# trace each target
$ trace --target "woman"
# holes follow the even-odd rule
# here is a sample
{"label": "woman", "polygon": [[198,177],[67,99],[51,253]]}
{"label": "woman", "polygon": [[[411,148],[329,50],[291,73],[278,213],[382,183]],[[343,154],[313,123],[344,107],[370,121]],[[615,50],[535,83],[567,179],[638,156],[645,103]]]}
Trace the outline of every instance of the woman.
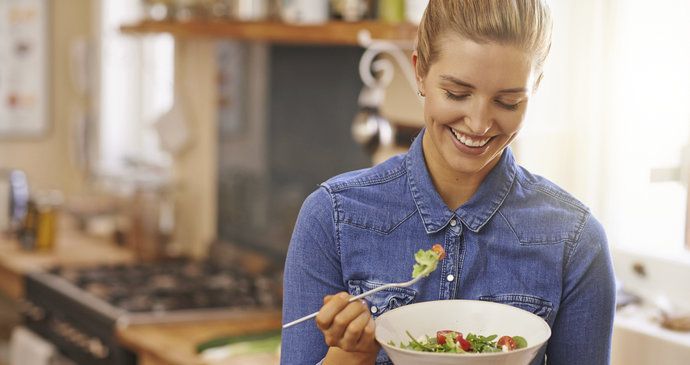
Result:
{"label": "woman", "polygon": [[[528,104],[542,77],[542,67],[550,46],[550,14],[542,0],[431,0],[419,28],[417,46],[412,58],[420,94],[424,99],[425,130],[417,137],[408,153],[371,168],[347,173],[328,180],[305,200],[295,228],[286,261],[283,321],[288,322],[318,310],[316,321],[299,324],[283,331],[282,360],[283,364],[390,364],[373,337],[376,316],[398,306],[421,301],[459,298],[492,301],[512,305],[540,315],[552,328],[552,337],[532,364],[543,364],[546,355],[549,365],[608,364],[614,308],[614,288],[612,268],[604,230],[584,205],[543,177],[534,175],[517,165],[508,146],[522,126]],[[412,287],[379,292],[363,301],[347,302],[347,298],[385,283],[408,281],[416,250],[430,248],[432,243],[441,243],[448,254],[433,274]]]}

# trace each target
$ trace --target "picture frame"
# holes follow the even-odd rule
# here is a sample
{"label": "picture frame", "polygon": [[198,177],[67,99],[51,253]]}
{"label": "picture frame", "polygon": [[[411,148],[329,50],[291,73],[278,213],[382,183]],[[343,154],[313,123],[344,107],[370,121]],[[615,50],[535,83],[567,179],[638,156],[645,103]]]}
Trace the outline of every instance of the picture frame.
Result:
{"label": "picture frame", "polygon": [[46,134],[49,128],[50,87],[49,58],[49,5],[48,0],[1,0],[0,5],[0,139],[28,137],[38,137]]}

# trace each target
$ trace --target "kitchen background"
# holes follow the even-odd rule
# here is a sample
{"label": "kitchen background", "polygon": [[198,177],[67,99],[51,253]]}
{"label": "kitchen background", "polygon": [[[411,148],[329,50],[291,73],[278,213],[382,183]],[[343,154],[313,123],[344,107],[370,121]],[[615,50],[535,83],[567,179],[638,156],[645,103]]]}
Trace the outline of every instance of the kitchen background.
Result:
{"label": "kitchen background", "polygon": [[[425,0],[59,0],[0,0],[0,335],[0,364],[211,364],[212,351],[197,355],[197,346],[253,333],[264,334],[253,341],[270,345],[279,326],[280,271],[292,227],[303,198],[320,182],[339,172],[365,167],[403,151],[422,125],[421,104],[409,79],[411,40]],[[607,229],[620,289],[614,340],[613,364],[685,364],[690,353],[690,226],[688,218],[690,153],[690,3],[683,0],[592,0],[576,1],[552,0],[554,40],[543,83],[531,107],[526,125],[513,147],[520,162],[532,171],[549,177],[589,205]],[[269,353],[221,360],[228,364],[275,364],[275,357]]]}

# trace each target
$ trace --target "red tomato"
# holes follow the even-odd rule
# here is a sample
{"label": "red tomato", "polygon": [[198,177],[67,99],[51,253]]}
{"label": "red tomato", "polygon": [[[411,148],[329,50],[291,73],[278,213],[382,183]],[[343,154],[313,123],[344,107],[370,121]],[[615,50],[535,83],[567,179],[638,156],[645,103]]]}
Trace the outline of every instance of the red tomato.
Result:
{"label": "red tomato", "polygon": [[446,343],[446,336],[450,335],[453,339],[457,342],[459,338],[462,338],[463,334],[452,330],[440,330],[442,331],[437,331],[437,343],[442,345]]}
{"label": "red tomato", "polygon": [[446,254],[444,249],[442,245],[438,244],[434,244],[431,249],[435,252],[439,254],[439,260],[441,260],[445,258],[446,256]]}
{"label": "red tomato", "polygon": [[504,345],[508,347],[509,350],[513,350],[516,349],[517,345],[513,338],[509,336],[503,336],[498,340],[497,345],[497,346],[502,348]]}
{"label": "red tomato", "polygon": [[473,348],[470,347],[472,347],[470,342],[461,337],[458,339],[459,344],[463,351],[469,351]]}

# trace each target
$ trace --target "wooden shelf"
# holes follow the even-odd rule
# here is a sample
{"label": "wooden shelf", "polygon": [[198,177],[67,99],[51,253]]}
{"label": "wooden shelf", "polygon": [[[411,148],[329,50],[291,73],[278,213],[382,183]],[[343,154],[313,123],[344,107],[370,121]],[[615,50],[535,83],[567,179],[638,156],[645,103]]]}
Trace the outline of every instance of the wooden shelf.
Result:
{"label": "wooden shelf", "polygon": [[145,21],[135,24],[122,26],[120,31],[130,34],[166,33],[178,37],[228,38],[246,41],[254,41],[274,43],[325,45],[358,45],[358,34],[360,30],[365,29],[369,31],[373,39],[406,40],[412,41],[416,34],[416,26],[407,23],[391,24],[370,21],[366,22],[331,22],[319,25],[295,25],[276,22],[252,22],[208,21],[173,22]]}

